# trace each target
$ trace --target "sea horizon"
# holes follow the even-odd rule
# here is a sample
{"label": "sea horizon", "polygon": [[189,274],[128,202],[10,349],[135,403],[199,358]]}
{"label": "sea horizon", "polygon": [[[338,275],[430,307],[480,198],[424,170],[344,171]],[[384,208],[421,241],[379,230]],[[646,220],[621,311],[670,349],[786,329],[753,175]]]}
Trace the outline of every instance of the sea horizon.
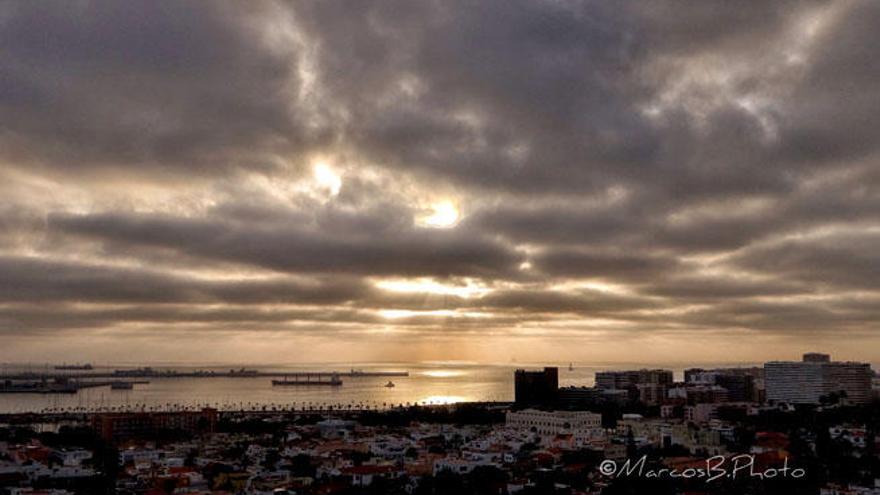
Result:
{"label": "sea horizon", "polygon": [[[7,394],[0,403],[0,413],[40,412],[49,410],[135,408],[213,407],[223,409],[274,407],[345,407],[358,404],[379,408],[408,404],[442,404],[489,401],[504,402],[514,400],[514,370],[521,368],[536,369],[546,366],[559,367],[559,386],[594,386],[595,372],[649,368],[671,369],[676,380],[683,380],[684,369],[696,367],[750,367],[749,362],[733,366],[728,363],[671,364],[667,363],[599,363],[567,362],[525,363],[515,362],[486,364],[460,361],[416,361],[277,363],[252,364],[232,363],[160,363],[147,361],[138,363],[90,363],[93,371],[129,370],[148,367],[156,371],[213,371],[221,373],[244,370],[281,373],[349,371],[354,370],[368,372],[405,371],[409,376],[343,376],[341,385],[337,387],[274,386],[270,377],[228,376],[224,374],[210,377],[175,377],[149,376],[144,379],[150,383],[136,383],[131,390],[111,390],[109,386],[80,389],[74,394]],[[0,366],[3,374],[19,373],[61,375],[73,378],[79,375],[88,374],[88,370],[57,370],[52,367],[63,363],[41,363],[11,364],[5,363]]]}

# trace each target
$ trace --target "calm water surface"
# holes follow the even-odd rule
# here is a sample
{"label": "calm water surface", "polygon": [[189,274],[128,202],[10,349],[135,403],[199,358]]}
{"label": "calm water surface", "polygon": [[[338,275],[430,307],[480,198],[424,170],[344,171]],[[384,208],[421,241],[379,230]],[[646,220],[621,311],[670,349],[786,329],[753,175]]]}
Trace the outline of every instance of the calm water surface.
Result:
{"label": "calm water surface", "polygon": [[[287,407],[369,405],[378,407],[410,403],[434,404],[468,401],[508,401],[513,399],[513,373],[516,368],[537,368],[544,365],[503,364],[493,365],[453,362],[417,362],[413,363],[334,363],[275,366],[246,366],[261,371],[347,371],[353,368],[365,371],[409,371],[409,377],[342,377],[343,385],[339,387],[320,387],[272,386],[270,378],[149,378],[150,384],[136,384],[133,390],[112,390],[108,387],[84,389],[74,394],[0,394],[0,412],[40,411],[59,408],[136,406],[209,405],[223,409],[244,407],[279,406]],[[638,369],[646,366],[626,363],[598,366],[575,363],[571,371],[567,364],[559,364],[560,385],[593,385],[595,371],[614,369]],[[152,366],[156,369],[228,371],[232,366]],[[49,367],[32,365],[4,365],[4,372],[21,371],[44,372]],[[647,366],[673,369],[680,381],[684,367],[658,365]],[[96,366],[95,371],[110,371],[134,366]],[[390,379],[395,385],[392,389],[384,386]]]}

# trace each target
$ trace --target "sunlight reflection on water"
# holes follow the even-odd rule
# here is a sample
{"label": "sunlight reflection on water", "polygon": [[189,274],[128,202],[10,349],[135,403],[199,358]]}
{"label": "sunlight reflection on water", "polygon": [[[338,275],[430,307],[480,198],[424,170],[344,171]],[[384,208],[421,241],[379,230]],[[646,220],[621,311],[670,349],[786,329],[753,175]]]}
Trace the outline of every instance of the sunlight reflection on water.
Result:
{"label": "sunlight reflection on water", "polygon": [[[57,409],[93,409],[98,407],[163,408],[174,406],[198,407],[206,405],[223,409],[255,407],[387,407],[410,403],[444,404],[467,401],[509,401],[513,399],[513,370],[520,367],[535,368],[539,366],[512,363],[488,365],[464,362],[435,362],[405,363],[338,363],[250,366],[246,369],[277,372],[350,370],[377,371],[408,371],[410,376],[392,377],[342,376],[343,385],[339,387],[273,387],[269,377],[159,378],[150,378],[148,384],[136,384],[133,390],[111,390],[109,386],[81,390],[75,394],[5,394],[0,400],[0,412],[18,412]],[[631,369],[633,364],[601,365],[577,365],[570,371],[566,363],[559,367],[560,385],[592,386],[595,371],[606,369]],[[231,366],[157,366],[153,369],[230,371]],[[4,365],[4,371],[41,372],[44,367],[17,365]],[[116,366],[96,366],[96,371],[111,372]],[[386,386],[391,380],[394,387]]]}

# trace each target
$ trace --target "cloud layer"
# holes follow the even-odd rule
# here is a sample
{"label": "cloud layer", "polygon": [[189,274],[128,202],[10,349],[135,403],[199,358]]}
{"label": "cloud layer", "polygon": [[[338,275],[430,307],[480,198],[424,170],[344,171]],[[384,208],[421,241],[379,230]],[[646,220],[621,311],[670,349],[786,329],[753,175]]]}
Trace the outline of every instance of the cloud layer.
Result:
{"label": "cloud layer", "polygon": [[[210,2],[5,4],[0,9],[0,328],[12,351],[46,339],[104,346],[94,355],[106,357],[135,338],[144,343],[145,359],[159,359],[161,338],[192,344],[205,336],[240,339],[258,335],[294,344],[308,338],[370,349],[352,357],[401,357],[394,347],[437,342],[436,358],[456,357],[477,342],[560,342],[561,355],[525,354],[534,359],[598,357],[611,341],[675,348],[696,337],[720,344],[745,334],[756,343],[776,340],[809,344],[846,339],[874,344],[880,320],[880,121],[880,64],[873,48],[880,7],[876,2],[704,2],[686,7],[677,2],[377,1],[363,2]],[[498,349],[478,358],[509,359],[521,350]],[[573,340],[596,346],[578,355]],[[736,358],[762,355],[746,345]]]}

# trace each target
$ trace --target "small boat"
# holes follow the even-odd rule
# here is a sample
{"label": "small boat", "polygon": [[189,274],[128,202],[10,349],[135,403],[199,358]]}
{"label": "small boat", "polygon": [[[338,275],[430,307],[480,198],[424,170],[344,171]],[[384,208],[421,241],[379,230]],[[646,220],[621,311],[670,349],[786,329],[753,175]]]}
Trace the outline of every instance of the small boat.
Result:
{"label": "small boat", "polygon": [[387,388],[391,388],[395,387],[395,384],[391,381],[390,381],[384,385]]}
{"label": "small boat", "polygon": [[110,384],[112,390],[129,390],[133,389],[133,382],[115,381]]}

